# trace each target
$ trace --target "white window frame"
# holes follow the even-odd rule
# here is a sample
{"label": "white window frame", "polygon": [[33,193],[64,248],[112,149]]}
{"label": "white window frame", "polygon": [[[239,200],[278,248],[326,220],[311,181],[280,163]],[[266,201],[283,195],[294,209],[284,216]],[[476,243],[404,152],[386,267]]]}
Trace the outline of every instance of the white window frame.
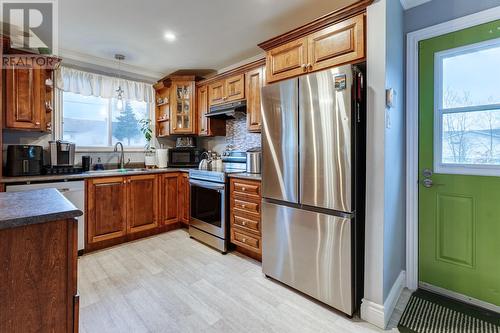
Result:
{"label": "white window frame", "polygon": [[435,173],[444,174],[456,174],[486,176],[500,176],[500,165],[488,165],[448,163],[442,163],[442,131],[443,125],[442,123],[444,114],[469,112],[486,111],[500,110],[500,104],[494,104],[480,105],[468,107],[443,108],[443,66],[443,59],[453,56],[475,52],[495,47],[500,47],[500,38],[498,38],[478,43],[472,44],[435,53],[434,60],[434,142],[433,146],[434,150],[433,167]]}
{"label": "white window frame", "polygon": [[[64,116],[63,103],[63,91],[56,88],[55,95],[55,100],[54,125],[54,139],[59,140],[63,140],[63,120]],[[76,144],[76,152],[86,153],[87,152],[114,152],[114,146],[83,146]],[[153,133],[155,133],[154,107],[153,103],[147,103],[148,111],[148,117],[152,120],[151,124]],[[124,151],[131,152],[144,152],[144,147],[128,147],[124,146]],[[111,127],[109,130],[111,134]]]}

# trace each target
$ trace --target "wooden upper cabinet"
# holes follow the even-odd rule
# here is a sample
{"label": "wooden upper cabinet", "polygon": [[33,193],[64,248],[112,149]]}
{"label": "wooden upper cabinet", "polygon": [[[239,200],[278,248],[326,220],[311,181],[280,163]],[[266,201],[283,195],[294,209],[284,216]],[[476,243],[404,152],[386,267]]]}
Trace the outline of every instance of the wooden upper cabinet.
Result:
{"label": "wooden upper cabinet", "polygon": [[179,173],[167,173],[160,176],[160,208],[161,224],[164,225],[179,222]]}
{"label": "wooden upper cabinet", "polygon": [[300,38],[272,48],[267,51],[266,62],[267,69],[266,74],[266,82],[274,82],[303,74],[358,61],[365,59],[365,14],[362,13],[334,24]]}
{"label": "wooden upper cabinet", "polygon": [[204,115],[209,111],[208,102],[208,86],[202,86],[197,89],[197,109],[199,121],[198,128],[198,134],[202,136],[206,136],[209,134],[208,125],[208,119]]}
{"label": "wooden upper cabinet", "polygon": [[240,74],[227,78],[225,81],[225,92],[224,101],[229,102],[239,100],[245,98],[245,78],[244,74]]}
{"label": "wooden upper cabinet", "polygon": [[247,106],[247,127],[248,131],[253,132],[260,132],[262,127],[261,118],[261,89],[263,85],[264,81],[264,77],[265,67],[261,67],[250,71],[246,73],[246,84]]}
{"label": "wooden upper cabinet", "polygon": [[277,47],[267,52],[266,61],[266,69],[267,67],[266,78],[267,82],[272,82],[303,74],[307,71],[306,64],[307,66],[307,38],[301,38]]}
{"label": "wooden upper cabinet", "polygon": [[364,15],[359,15],[312,34],[308,38],[308,46],[309,70],[314,71],[323,69],[350,62],[365,57],[364,50]]}
{"label": "wooden upper cabinet", "polygon": [[197,94],[196,101],[197,105],[198,127],[198,136],[225,136],[226,134],[225,119],[218,119],[208,118],[205,116],[209,111],[209,107],[208,86],[204,85],[197,88]]}
{"label": "wooden upper cabinet", "polygon": [[208,88],[209,102],[209,106],[211,106],[225,103],[243,99],[245,98],[245,74],[239,74],[209,84]]}
{"label": "wooden upper cabinet", "polygon": [[158,210],[158,188],[156,175],[140,175],[126,178],[128,186],[127,191],[127,233],[132,233],[139,232],[155,228],[158,226],[158,220],[157,216]]}
{"label": "wooden upper cabinet", "polygon": [[43,127],[42,122],[44,109],[43,97],[44,89],[44,71],[41,69],[37,69],[30,67],[22,68],[6,69],[5,73],[6,77],[6,85],[5,89],[6,93],[5,127],[11,129],[38,130],[41,131]]}
{"label": "wooden upper cabinet", "polygon": [[125,177],[110,177],[108,178],[101,178],[91,179],[87,181],[87,209],[86,213],[87,229],[87,243],[91,244],[109,240],[125,236],[127,231],[127,182]]}
{"label": "wooden upper cabinet", "polygon": [[210,106],[220,104],[224,102],[225,92],[225,80],[221,80],[210,84],[208,87],[209,103]]}
{"label": "wooden upper cabinet", "polygon": [[170,100],[171,116],[170,120],[171,128],[170,134],[196,134],[196,123],[195,90],[195,82],[193,76],[192,80],[184,79],[172,79],[172,85],[170,89]]}

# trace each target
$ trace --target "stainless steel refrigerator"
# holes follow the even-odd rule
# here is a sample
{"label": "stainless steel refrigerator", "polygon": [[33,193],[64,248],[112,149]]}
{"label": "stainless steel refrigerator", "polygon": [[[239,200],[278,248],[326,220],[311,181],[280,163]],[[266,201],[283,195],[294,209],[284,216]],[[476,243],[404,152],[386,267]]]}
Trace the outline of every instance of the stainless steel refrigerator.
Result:
{"label": "stainless steel refrigerator", "polygon": [[365,146],[365,119],[364,64],[354,66],[348,65],[265,86],[262,90],[263,119],[262,218],[262,267],[265,275],[280,281],[351,316],[357,310],[362,292],[364,220]]}

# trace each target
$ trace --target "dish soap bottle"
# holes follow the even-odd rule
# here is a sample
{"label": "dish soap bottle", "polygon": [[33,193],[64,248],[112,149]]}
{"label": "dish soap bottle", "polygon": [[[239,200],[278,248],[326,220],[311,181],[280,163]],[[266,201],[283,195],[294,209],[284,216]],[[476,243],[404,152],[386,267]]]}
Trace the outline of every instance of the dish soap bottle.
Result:
{"label": "dish soap bottle", "polygon": [[98,171],[99,170],[104,170],[104,165],[103,165],[100,157],[99,156],[96,165],[95,163],[94,170]]}

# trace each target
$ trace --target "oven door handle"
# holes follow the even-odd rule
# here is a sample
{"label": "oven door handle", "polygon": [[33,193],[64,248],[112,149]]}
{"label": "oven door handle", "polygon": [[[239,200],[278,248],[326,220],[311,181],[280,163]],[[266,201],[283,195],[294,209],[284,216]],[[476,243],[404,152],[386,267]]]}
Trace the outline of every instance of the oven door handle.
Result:
{"label": "oven door handle", "polygon": [[225,188],[225,184],[219,184],[208,182],[189,179],[189,182],[191,186],[196,186],[213,190],[223,191]]}

